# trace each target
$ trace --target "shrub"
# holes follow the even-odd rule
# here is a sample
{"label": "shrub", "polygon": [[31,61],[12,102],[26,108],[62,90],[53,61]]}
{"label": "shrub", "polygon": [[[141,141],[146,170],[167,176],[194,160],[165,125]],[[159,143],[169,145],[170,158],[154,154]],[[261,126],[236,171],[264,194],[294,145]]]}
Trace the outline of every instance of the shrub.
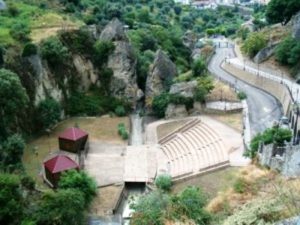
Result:
{"label": "shrub", "polygon": [[165,116],[165,112],[168,105],[170,101],[170,98],[168,93],[163,93],[159,95],[154,97],[152,104],[152,109],[154,113],[157,117],[162,118]]}
{"label": "shrub", "polygon": [[166,175],[160,175],[157,177],[156,177],[155,181],[155,185],[160,189],[165,191],[169,191],[171,189],[172,183],[172,179],[170,175],[164,174]]}
{"label": "shrub", "polygon": [[55,66],[56,64],[63,63],[69,57],[69,53],[68,50],[57,37],[50,37],[45,40],[42,41],[41,46],[41,51],[42,57],[48,61],[52,66]]}
{"label": "shrub", "polygon": [[238,178],[233,185],[233,188],[235,192],[240,193],[245,193],[245,192],[247,188],[248,184],[245,179],[241,178]]}
{"label": "shrub", "polygon": [[247,95],[243,92],[241,91],[237,93],[237,95],[238,99],[243,100],[247,98]]}
{"label": "shrub", "polygon": [[49,128],[58,122],[60,118],[61,113],[61,109],[60,105],[55,99],[51,98],[46,98],[46,99],[40,102],[37,108],[37,115],[36,117],[39,124],[41,125],[42,129],[46,129]]}
{"label": "shrub", "polygon": [[109,55],[114,51],[115,47],[113,43],[114,42],[108,41],[102,41],[98,40],[94,45],[94,53],[95,61],[99,66],[100,67],[107,62]]}
{"label": "shrub", "polygon": [[262,33],[254,32],[255,33],[251,33],[245,41],[242,46],[242,51],[250,57],[254,57],[259,51],[267,46],[267,40],[265,36]]}
{"label": "shrub", "polygon": [[121,117],[126,115],[126,111],[124,107],[125,106],[120,105],[116,107],[115,112],[117,116]]}
{"label": "shrub", "polygon": [[[277,46],[275,50],[275,54],[276,60],[283,64],[288,65],[295,66],[298,62],[299,64],[300,56],[300,43],[295,39],[291,37],[288,37],[285,39]],[[288,48],[288,52],[287,50]]]}
{"label": "shrub", "polygon": [[28,25],[24,23],[21,22],[13,24],[10,30],[10,34],[15,40],[23,42],[26,42],[30,40],[29,35],[31,31]]}
{"label": "shrub", "polygon": [[197,59],[193,64],[192,66],[193,76],[195,77],[197,77],[201,76],[206,75],[207,71],[207,68],[205,60],[202,58]]}
{"label": "shrub", "polygon": [[122,138],[123,140],[127,140],[129,138],[129,134],[128,131],[127,131],[124,123],[119,123],[118,126],[118,133]]}
{"label": "shrub", "polygon": [[31,43],[27,43],[27,45],[26,43],[23,49],[22,56],[25,57],[33,55],[36,55],[38,51],[37,46],[35,44]]}

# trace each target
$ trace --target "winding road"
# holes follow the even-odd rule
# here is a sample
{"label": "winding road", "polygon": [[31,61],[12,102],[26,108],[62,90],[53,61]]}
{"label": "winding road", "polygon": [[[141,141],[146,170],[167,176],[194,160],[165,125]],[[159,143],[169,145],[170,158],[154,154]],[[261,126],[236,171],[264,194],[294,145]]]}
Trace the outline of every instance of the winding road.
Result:
{"label": "winding road", "polygon": [[216,77],[218,77],[235,86],[239,90],[243,91],[247,96],[247,102],[248,106],[251,135],[252,136],[259,132],[261,132],[272,125],[273,121],[277,120],[278,121],[282,115],[282,107],[280,103],[271,95],[242,81],[237,79],[233,76],[225,71],[221,68],[221,64],[226,57],[232,57],[235,55],[233,47],[228,47],[221,44],[221,49],[220,47],[216,48],[216,53],[211,60],[208,68],[211,73]]}

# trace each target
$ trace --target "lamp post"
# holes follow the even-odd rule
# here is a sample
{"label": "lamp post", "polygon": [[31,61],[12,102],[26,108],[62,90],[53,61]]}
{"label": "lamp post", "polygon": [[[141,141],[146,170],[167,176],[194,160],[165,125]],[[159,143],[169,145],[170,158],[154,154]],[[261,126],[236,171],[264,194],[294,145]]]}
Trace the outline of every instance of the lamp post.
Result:
{"label": "lamp post", "polygon": [[258,72],[257,74],[259,77],[259,63],[257,63]]}
{"label": "lamp post", "polygon": [[246,61],[245,57],[243,60],[244,64],[243,70],[245,71],[246,67],[245,68],[246,64],[245,66]]}

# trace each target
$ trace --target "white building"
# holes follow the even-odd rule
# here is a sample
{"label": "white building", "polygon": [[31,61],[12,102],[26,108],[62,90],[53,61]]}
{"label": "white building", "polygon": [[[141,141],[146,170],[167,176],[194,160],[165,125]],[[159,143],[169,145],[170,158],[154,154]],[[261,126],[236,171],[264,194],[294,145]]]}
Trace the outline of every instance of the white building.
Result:
{"label": "white building", "polygon": [[189,5],[191,2],[191,0],[174,0],[176,4],[177,3],[180,3],[184,5]]}

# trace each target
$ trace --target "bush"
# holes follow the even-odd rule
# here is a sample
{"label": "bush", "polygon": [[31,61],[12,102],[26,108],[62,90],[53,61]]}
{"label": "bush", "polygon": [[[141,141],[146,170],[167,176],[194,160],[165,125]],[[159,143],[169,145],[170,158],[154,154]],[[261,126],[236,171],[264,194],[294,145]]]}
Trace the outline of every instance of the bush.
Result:
{"label": "bush", "polygon": [[171,189],[172,183],[172,179],[170,175],[164,174],[166,175],[159,175],[155,180],[155,184],[157,187],[158,188],[165,191],[169,191]]}
{"label": "bush", "polygon": [[247,96],[244,92],[241,91],[237,93],[237,96],[239,100],[244,100],[248,97]]}
{"label": "bush", "polygon": [[241,178],[238,178],[233,185],[233,188],[235,192],[240,193],[245,193],[245,192],[247,188],[248,184],[245,179]]}
{"label": "bush", "polygon": [[29,35],[31,32],[31,31],[28,25],[24,23],[18,22],[20,23],[16,23],[13,25],[12,26],[10,30],[10,35],[16,40],[22,42],[26,42],[30,40]]}
{"label": "bush", "polygon": [[38,51],[37,46],[35,44],[31,43],[27,43],[27,45],[26,43],[23,49],[22,56],[25,57],[33,55],[36,55]]}
{"label": "bush", "polygon": [[98,40],[94,45],[94,53],[95,61],[99,67],[100,67],[106,63],[107,63],[109,55],[114,51],[115,47],[113,43],[114,42],[108,41],[102,41]]}
{"label": "bush", "polygon": [[[283,64],[287,65],[294,66],[298,64],[300,59],[300,43],[295,39],[291,37],[288,37],[282,41],[276,48],[275,50],[275,54],[276,60]],[[288,52],[287,50],[288,48]]]}
{"label": "bush", "polygon": [[202,76],[207,74],[207,68],[205,60],[202,58],[197,59],[195,62],[194,62],[192,66],[193,76],[196,77]]}
{"label": "bush", "polygon": [[42,41],[41,46],[41,51],[42,57],[48,61],[52,66],[56,66],[56,64],[64,63],[69,57],[69,53],[68,50],[57,37],[50,37],[45,40]]}
{"label": "bush", "polygon": [[123,140],[127,140],[129,138],[129,134],[128,131],[127,131],[124,123],[119,123],[118,126],[118,133],[122,138]]}
{"label": "bush", "polygon": [[254,32],[255,33],[251,33],[247,39],[245,41],[242,46],[242,51],[250,57],[254,57],[259,51],[267,46],[267,40],[263,34],[262,33]]}
{"label": "bush", "polygon": [[117,106],[115,110],[116,115],[120,117],[125,116],[126,115],[126,111],[124,107],[125,106],[120,106],[122,105],[118,106]]}
{"label": "bush", "polygon": [[277,145],[279,146],[283,146],[285,141],[289,142],[290,140],[291,142],[292,134],[291,130],[282,128],[281,128],[277,126],[275,127],[266,129],[262,134],[260,133],[256,134],[250,143],[250,149],[246,150],[245,155],[246,156],[253,159],[256,155],[259,147],[259,144],[262,143],[267,145],[272,143]]}
{"label": "bush", "polygon": [[41,101],[37,107],[37,115],[36,117],[39,124],[41,125],[42,129],[46,129],[49,128],[54,125],[60,120],[61,110],[60,104],[54,99],[52,98],[46,98],[45,100]]}
{"label": "bush", "polygon": [[165,112],[170,101],[170,98],[168,93],[163,93],[159,95],[154,97],[152,104],[152,109],[154,113],[157,117],[162,118],[165,116]]}

